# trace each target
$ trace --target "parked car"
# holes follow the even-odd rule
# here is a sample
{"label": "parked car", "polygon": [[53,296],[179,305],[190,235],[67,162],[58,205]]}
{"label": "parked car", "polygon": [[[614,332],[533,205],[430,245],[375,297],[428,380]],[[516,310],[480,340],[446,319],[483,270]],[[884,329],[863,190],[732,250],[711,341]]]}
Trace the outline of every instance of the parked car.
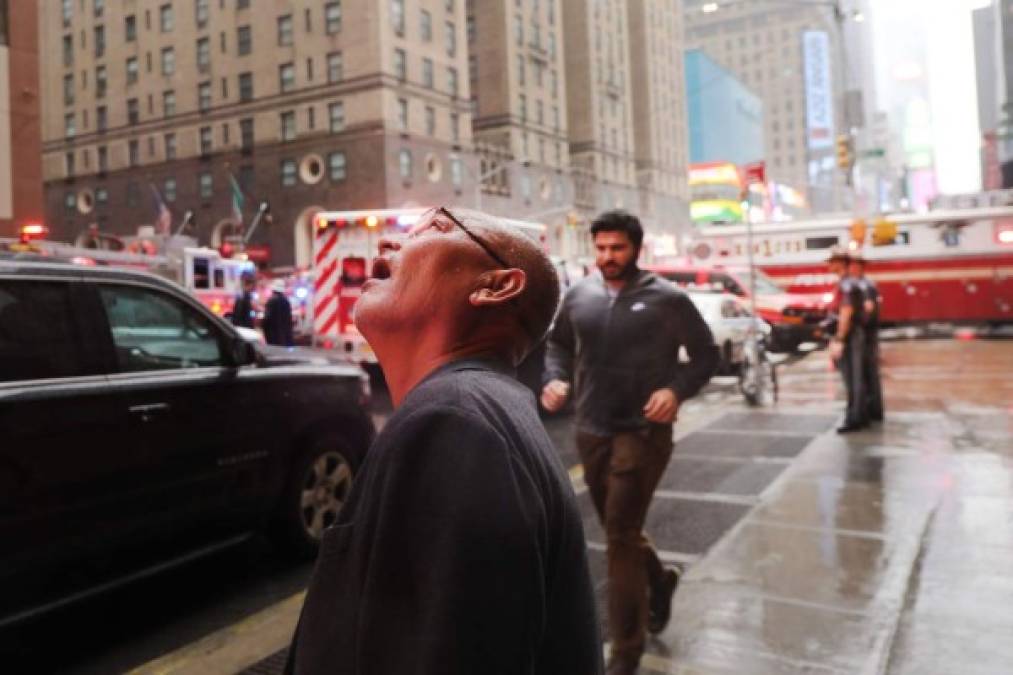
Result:
{"label": "parked car", "polygon": [[[756,270],[756,306],[758,316],[771,325],[772,331],[770,348],[774,351],[794,352],[801,343],[822,339],[820,324],[827,315],[826,303],[820,294],[811,295],[790,293],[783,290],[760,270]],[[751,284],[748,268],[692,265],[655,265],[646,267],[690,291],[704,291],[729,293],[749,302]]]}
{"label": "parked car", "polygon": [[[324,528],[334,520],[376,431],[368,411],[368,378],[358,366],[325,364],[259,350],[177,285],[144,272],[31,261],[13,255],[0,262],[0,588],[22,570],[65,565],[127,549],[167,549],[172,560],[187,558],[196,542],[218,542],[254,530],[269,530],[294,555],[313,556]],[[13,609],[0,600],[0,626]]]}
{"label": "parked car", "polygon": [[[689,292],[687,294],[709,326],[719,349],[721,357],[719,372],[723,374],[732,374],[737,373],[744,359],[744,351],[750,323],[753,319],[749,310],[741,300],[735,296],[727,293]],[[761,319],[757,319],[757,328],[764,336],[770,336],[771,326]]]}

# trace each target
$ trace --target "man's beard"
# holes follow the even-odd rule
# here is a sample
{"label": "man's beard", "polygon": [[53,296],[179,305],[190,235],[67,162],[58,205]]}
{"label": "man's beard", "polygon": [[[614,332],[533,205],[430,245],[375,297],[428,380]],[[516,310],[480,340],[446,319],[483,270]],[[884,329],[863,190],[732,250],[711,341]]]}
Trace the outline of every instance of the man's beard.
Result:
{"label": "man's beard", "polygon": [[638,268],[635,259],[623,266],[614,263],[605,265],[600,268],[603,278],[610,281],[629,280],[636,274]]}

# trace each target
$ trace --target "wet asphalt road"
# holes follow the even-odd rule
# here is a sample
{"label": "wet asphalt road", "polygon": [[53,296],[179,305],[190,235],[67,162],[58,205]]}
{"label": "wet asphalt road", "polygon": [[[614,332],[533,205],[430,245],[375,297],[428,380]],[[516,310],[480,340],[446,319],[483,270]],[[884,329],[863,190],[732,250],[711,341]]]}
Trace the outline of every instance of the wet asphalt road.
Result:
{"label": "wet asphalt road", "polygon": [[[884,425],[842,438],[831,431],[840,411],[840,384],[820,352],[782,369],[780,403],[760,410],[745,408],[729,383],[720,383],[682,410],[675,454],[653,503],[646,529],[666,560],[688,564],[689,571],[677,595],[670,628],[649,643],[642,673],[1005,673],[1013,661],[1013,570],[1013,382],[1013,342],[944,340],[884,344],[884,377],[889,420]],[[11,653],[0,665],[0,672],[111,673],[141,667],[137,672],[208,672],[210,661],[169,659],[174,652],[293,596],[305,583],[311,567],[287,563],[265,540],[258,539],[48,618],[20,631],[15,640],[18,657],[31,659],[31,670],[11,669]],[[590,558],[600,600],[605,596],[604,539],[577,471],[574,483],[585,519]],[[566,467],[576,464],[570,420],[566,417],[545,420]],[[292,627],[282,621],[257,654],[232,663],[254,664],[281,648]],[[276,664],[265,662],[250,673],[277,672]],[[232,637],[218,640],[226,651]]]}

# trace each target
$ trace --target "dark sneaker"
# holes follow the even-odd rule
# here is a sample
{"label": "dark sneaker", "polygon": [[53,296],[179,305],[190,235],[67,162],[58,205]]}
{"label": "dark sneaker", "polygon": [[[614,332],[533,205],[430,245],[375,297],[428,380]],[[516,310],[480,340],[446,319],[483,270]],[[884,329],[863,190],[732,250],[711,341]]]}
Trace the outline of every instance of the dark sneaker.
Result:
{"label": "dark sneaker", "polygon": [[648,629],[651,634],[659,634],[665,629],[670,619],[672,598],[681,578],[683,571],[680,567],[673,567],[665,570],[663,577],[657,587],[651,589],[649,601]]}

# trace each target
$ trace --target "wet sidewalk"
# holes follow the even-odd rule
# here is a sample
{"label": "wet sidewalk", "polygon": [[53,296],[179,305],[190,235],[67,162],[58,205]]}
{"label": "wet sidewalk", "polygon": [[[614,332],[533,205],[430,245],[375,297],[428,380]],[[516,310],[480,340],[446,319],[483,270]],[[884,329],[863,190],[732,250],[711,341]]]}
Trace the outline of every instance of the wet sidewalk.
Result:
{"label": "wet sidewalk", "polygon": [[[1010,672],[1013,652],[1013,500],[1013,343],[984,341],[894,342],[883,347],[888,422],[867,431],[840,437],[830,428],[811,439],[786,469],[764,488],[748,512],[692,565],[676,597],[671,625],[650,644],[642,673],[936,673],[989,674]],[[840,411],[836,398],[839,382],[820,354],[783,373],[781,403],[740,421],[753,439],[763,437],[764,426],[782,429]]]}

